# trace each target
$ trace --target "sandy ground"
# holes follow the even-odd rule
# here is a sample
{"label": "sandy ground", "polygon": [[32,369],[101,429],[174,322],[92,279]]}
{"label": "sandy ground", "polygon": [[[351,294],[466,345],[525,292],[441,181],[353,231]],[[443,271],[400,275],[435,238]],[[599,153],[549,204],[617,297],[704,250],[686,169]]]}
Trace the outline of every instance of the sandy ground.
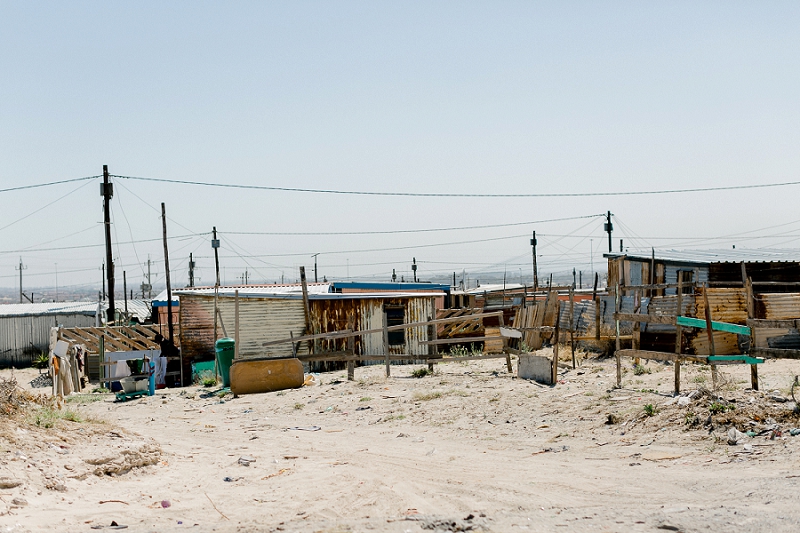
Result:
{"label": "sandy ground", "polygon": [[[65,408],[78,410],[83,421],[60,421],[52,428],[39,427],[29,416],[18,423],[7,420],[0,436],[0,531],[90,531],[116,523],[132,532],[167,531],[406,531],[796,531],[800,525],[800,437],[789,434],[800,423],[787,396],[800,363],[784,361],[761,364],[761,392],[748,391],[749,367],[725,367],[720,393],[735,409],[711,413],[712,400],[704,394],[692,400],[672,398],[672,366],[651,362],[639,376],[627,361],[623,389],[614,389],[614,360],[587,359],[576,369],[562,369],[558,386],[548,387],[507,374],[503,360],[438,365],[434,375],[416,379],[409,374],[421,366],[392,366],[392,378],[383,378],[383,366],[356,368],[356,381],[347,383],[344,372],[321,374],[315,387],[234,398],[200,387],[159,391],[156,396],[117,404],[109,394],[73,397]],[[685,364],[683,378],[686,391],[711,386],[709,368]],[[729,446],[727,438],[731,426],[759,434]],[[22,385],[37,375],[34,369],[14,373]]]}

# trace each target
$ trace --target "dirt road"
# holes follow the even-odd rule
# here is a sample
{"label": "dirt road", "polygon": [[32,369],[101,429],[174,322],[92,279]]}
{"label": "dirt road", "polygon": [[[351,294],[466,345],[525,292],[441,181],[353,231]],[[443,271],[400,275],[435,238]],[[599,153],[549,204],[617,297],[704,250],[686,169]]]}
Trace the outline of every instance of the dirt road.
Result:
{"label": "dirt road", "polygon": [[[800,437],[789,434],[800,423],[786,399],[797,363],[769,362],[761,367],[762,393],[745,390],[749,368],[725,367],[721,402],[704,395],[679,401],[671,396],[672,366],[652,362],[635,373],[628,363],[622,389],[613,389],[614,361],[588,359],[576,370],[562,370],[558,386],[547,387],[506,374],[503,360],[439,365],[434,376],[410,377],[413,366],[394,367],[391,379],[383,378],[381,366],[357,368],[355,382],[346,382],[344,372],[319,375],[320,386],[235,398],[197,387],[159,391],[155,397],[115,404],[110,397],[78,397],[66,405],[105,423],[69,422],[58,434],[75,435],[81,428],[102,440],[89,446],[77,441],[64,454],[47,445],[5,443],[1,476],[27,477],[19,487],[0,490],[7,507],[0,521],[4,531],[87,531],[116,522],[131,531],[517,531],[796,531],[800,524]],[[78,477],[79,463],[146,445],[159,447],[158,461],[120,474]],[[683,375],[687,391],[708,386],[709,369],[686,365]],[[731,426],[759,435],[729,446],[726,437]],[[41,466],[64,483],[65,491],[46,489]],[[25,499],[26,505],[11,505],[13,497]],[[25,460],[13,455],[24,446]]]}

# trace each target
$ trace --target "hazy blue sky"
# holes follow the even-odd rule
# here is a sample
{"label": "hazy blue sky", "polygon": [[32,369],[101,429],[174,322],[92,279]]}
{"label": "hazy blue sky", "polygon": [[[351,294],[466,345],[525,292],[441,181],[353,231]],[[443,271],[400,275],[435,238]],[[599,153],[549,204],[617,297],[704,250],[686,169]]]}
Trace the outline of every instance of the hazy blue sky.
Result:
{"label": "hazy blue sky", "polygon": [[[59,2],[2,2],[0,9],[0,188],[100,174],[105,163],[112,174],[231,183],[378,191],[500,193],[625,191],[800,181],[800,2]],[[622,237],[632,250],[747,247],[800,248],[799,187],[664,196],[539,199],[391,198],[226,190],[115,179],[114,241],[157,239],[161,231],[158,208],[166,201],[171,236],[209,232],[215,224],[221,233],[224,274],[231,283],[248,267],[254,281],[296,278],[298,264],[313,265],[310,255],[319,251],[320,273],[340,279],[349,276],[389,278],[392,268],[407,276],[414,256],[425,279],[434,272],[497,270],[530,277],[529,231],[539,232],[542,274],[597,267],[606,245],[600,218],[490,229],[373,236],[243,236],[229,232],[322,232],[400,230],[511,223],[613,212],[617,215],[615,246]],[[100,189],[94,180],[0,195],[0,286],[14,286],[19,255],[27,266],[26,285],[54,285],[57,262],[60,285],[100,285],[100,266],[104,259]],[[213,283],[213,259],[207,234],[170,241],[174,280],[185,282],[188,253],[195,253],[200,282]],[[133,287],[142,281],[142,264],[150,253],[163,280],[162,247],[156,241],[114,246],[120,286],[123,268]],[[776,225],[742,237],[718,238]],[[36,251],[89,245],[97,247]]]}

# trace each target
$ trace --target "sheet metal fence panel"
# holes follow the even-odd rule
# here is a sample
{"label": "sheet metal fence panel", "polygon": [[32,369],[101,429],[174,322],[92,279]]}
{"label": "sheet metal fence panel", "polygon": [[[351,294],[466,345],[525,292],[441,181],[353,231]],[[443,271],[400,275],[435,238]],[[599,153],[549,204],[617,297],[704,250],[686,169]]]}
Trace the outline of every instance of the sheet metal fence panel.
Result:
{"label": "sheet metal fence panel", "polygon": [[[651,299],[649,306],[649,312],[656,315],[677,316],[677,295],[668,295],[666,296],[658,296]],[[680,314],[683,316],[693,316],[695,312],[695,296],[691,294],[684,294],[682,297],[682,310]],[[676,329],[674,325],[664,324],[652,324],[643,325],[643,329],[650,333],[675,333]]]}
{"label": "sheet metal fence panel", "polygon": [[[574,302],[574,313],[573,317],[576,335],[583,336],[594,334],[596,305],[594,301],[588,300]],[[611,334],[615,324],[614,316],[615,306],[615,296],[600,296],[601,330],[602,334]],[[562,334],[569,331],[569,301],[560,301],[559,318],[559,324]],[[621,313],[634,313],[634,296],[623,296],[621,300]],[[633,322],[620,322],[620,333],[627,336],[633,332]],[[646,314],[649,298],[642,298],[641,313]],[[566,337],[561,337],[562,341]]]}

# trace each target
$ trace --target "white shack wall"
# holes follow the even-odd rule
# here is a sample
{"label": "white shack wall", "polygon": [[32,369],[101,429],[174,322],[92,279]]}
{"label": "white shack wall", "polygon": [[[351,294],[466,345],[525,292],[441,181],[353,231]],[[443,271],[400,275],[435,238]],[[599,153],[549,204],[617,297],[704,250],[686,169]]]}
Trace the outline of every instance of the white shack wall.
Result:
{"label": "white shack wall", "polygon": [[[430,297],[423,298],[406,298],[405,323],[426,321],[430,316],[433,320],[436,316],[435,307],[435,299]],[[428,340],[427,327],[417,327],[406,330],[406,342],[402,348],[392,348],[391,352],[397,354],[428,355],[428,346],[419,343]],[[362,300],[361,321],[360,330],[383,328],[383,308],[385,300],[378,299]],[[382,333],[376,333],[362,336],[362,348],[364,355],[386,355],[384,350]]]}
{"label": "white shack wall", "polygon": [[93,327],[95,323],[95,315],[69,314],[63,315],[21,316],[0,317],[0,365],[5,366],[30,365],[32,360],[30,352],[48,351],[50,340],[50,328],[60,325],[66,327]]}
{"label": "white shack wall", "polygon": [[[360,330],[383,328],[383,300],[363,300],[362,303]],[[375,333],[362,336],[362,349],[363,355],[385,355],[382,333]]]}

